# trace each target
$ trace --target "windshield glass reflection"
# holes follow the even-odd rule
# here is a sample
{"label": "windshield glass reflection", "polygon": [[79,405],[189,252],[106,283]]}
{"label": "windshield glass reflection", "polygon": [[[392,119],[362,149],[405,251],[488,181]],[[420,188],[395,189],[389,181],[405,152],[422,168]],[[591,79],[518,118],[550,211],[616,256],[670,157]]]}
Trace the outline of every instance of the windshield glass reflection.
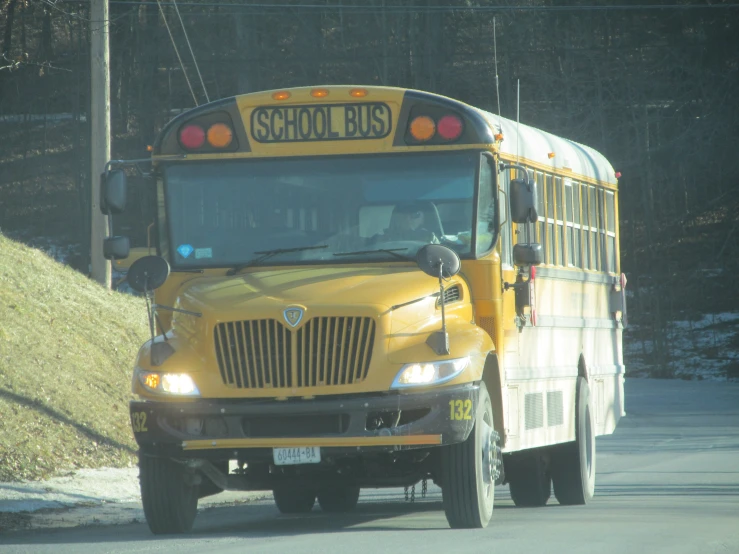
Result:
{"label": "windshield glass reflection", "polygon": [[477,173],[480,157],[478,151],[428,154],[256,160],[171,165],[165,169],[168,223],[172,247],[170,258],[176,267],[238,266],[252,261],[265,251],[292,250],[269,255],[269,264],[325,262],[334,263],[412,259],[420,247],[428,243],[442,243],[451,246],[461,255],[469,254]]}

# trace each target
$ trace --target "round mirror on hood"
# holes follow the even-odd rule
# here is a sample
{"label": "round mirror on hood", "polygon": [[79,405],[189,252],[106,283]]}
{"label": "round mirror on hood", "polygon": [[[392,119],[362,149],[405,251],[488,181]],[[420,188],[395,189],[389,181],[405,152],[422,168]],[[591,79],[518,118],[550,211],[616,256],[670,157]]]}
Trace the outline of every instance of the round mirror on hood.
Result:
{"label": "round mirror on hood", "polygon": [[159,256],[145,256],[133,262],[127,274],[127,280],[131,288],[138,292],[152,291],[162,286],[168,277],[170,270],[168,262],[163,258]]}
{"label": "round mirror on hood", "polygon": [[417,262],[420,269],[430,276],[439,277],[439,268],[441,264],[443,278],[449,278],[455,275],[460,271],[461,265],[460,259],[457,253],[448,247],[436,244],[429,244],[419,249],[417,256]]}

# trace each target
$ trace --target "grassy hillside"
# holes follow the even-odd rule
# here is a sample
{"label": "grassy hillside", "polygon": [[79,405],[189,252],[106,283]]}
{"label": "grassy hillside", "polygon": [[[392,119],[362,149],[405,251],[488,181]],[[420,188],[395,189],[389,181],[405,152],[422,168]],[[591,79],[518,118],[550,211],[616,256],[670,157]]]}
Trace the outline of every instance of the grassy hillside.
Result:
{"label": "grassy hillside", "polygon": [[108,291],[71,269],[55,261],[42,252],[13,241],[0,234],[0,481],[40,478],[78,467],[125,466],[134,462],[135,445],[130,429],[127,407],[130,396],[130,378],[134,356],[147,335],[145,308],[142,299]]}

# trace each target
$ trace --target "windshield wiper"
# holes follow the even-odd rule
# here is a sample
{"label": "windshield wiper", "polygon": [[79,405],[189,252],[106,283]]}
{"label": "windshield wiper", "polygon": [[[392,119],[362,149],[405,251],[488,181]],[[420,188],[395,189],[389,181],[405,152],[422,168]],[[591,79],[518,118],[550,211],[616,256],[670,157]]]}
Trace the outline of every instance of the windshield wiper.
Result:
{"label": "windshield wiper", "polygon": [[245,268],[255,265],[257,265],[269,258],[278,254],[297,252],[309,250],[321,249],[328,248],[327,244],[322,245],[299,247],[253,252],[259,256],[247,262],[233,267],[227,271],[226,275],[230,276],[235,274]]}
{"label": "windshield wiper", "polygon": [[333,253],[334,256],[346,256],[368,254],[381,253],[385,253],[390,254],[395,257],[401,259],[405,261],[413,261],[412,259],[406,256],[396,253],[402,251],[407,251],[407,248],[398,248],[394,249],[376,249],[360,251],[347,252],[343,252]]}

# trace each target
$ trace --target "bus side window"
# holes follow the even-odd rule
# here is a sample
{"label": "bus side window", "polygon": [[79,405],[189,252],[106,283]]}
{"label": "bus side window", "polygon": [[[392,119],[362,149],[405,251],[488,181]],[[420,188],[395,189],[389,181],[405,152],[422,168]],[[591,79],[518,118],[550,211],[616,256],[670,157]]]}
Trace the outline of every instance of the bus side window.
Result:
{"label": "bus side window", "polygon": [[476,236],[476,253],[478,256],[483,255],[493,247],[492,240],[496,233],[495,200],[494,185],[495,187],[495,161],[490,157],[481,155],[480,164],[479,189],[478,202],[478,222]]}
{"label": "bus side window", "polygon": [[607,226],[606,230],[608,247],[609,271],[616,274],[618,271],[616,259],[617,258],[616,245],[616,240],[615,201],[615,193],[612,191],[606,191],[606,218]]}
{"label": "bus side window", "polygon": [[581,184],[581,191],[582,220],[583,240],[583,269],[594,269],[593,258],[591,246],[590,217],[588,187],[586,184]]}
{"label": "bus side window", "polygon": [[510,196],[510,175],[509,171],[500,172],[499,197],[499,202],[500,220],[502,223],[500,231],[501,247],[501,260],[503,266],[513,267],[512,250],[512,224],[510,216],[509,202]]}

